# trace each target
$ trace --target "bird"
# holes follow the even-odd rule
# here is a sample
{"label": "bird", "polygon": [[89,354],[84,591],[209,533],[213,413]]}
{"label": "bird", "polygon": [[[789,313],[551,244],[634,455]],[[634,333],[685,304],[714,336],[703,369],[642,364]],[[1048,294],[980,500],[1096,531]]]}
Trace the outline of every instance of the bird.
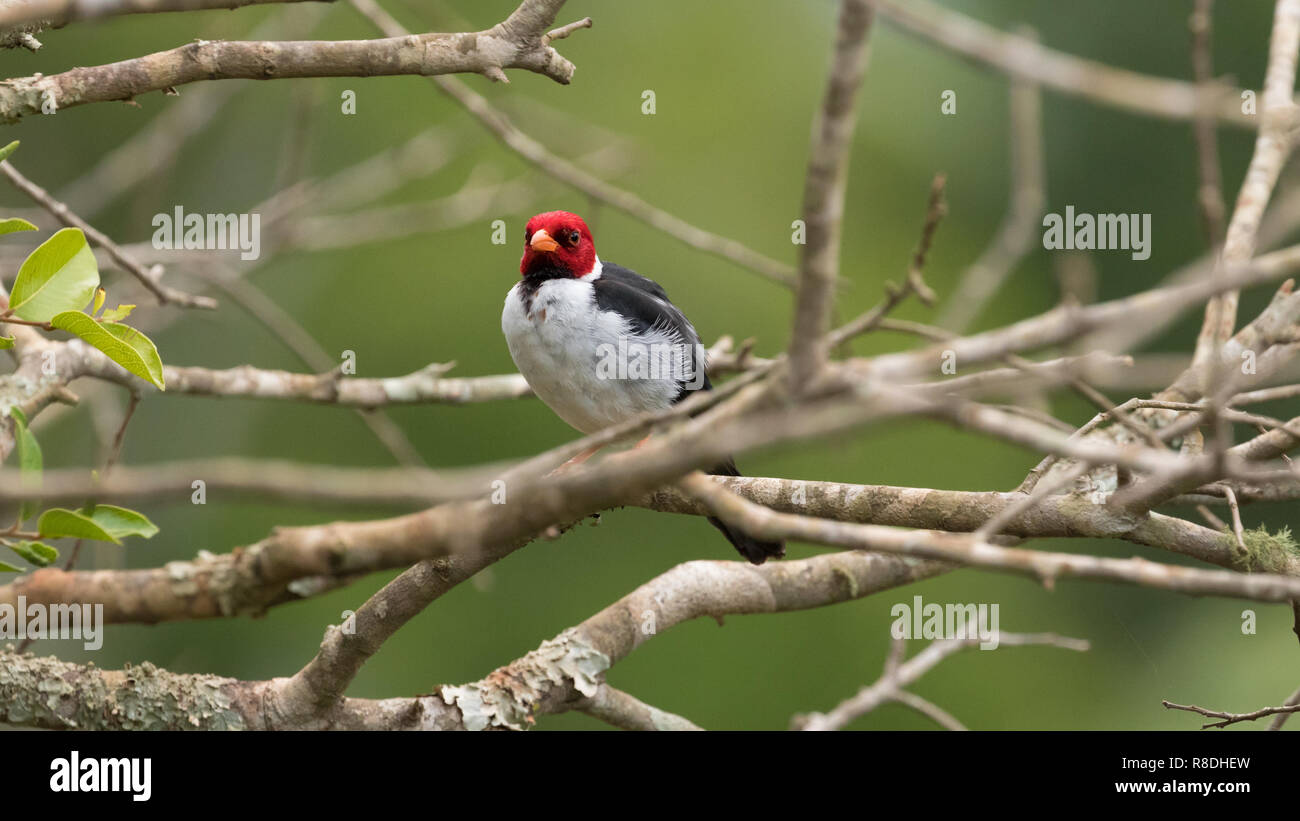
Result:
{"label": "bird", "polygon": [[[658,283],[623,266],[600,260],[587,224],[578,214],[553,210],[535,215],[526,222],[519,280],[508,292],[502,314],[502,328],[511,357],[536,396],[569,425],[587,435],[647,412],[662,412],[700,390],[712,390],[707,371],[705,352],[695,328]],[[744,558],[755,565],[784,554],[784,543],[756,539],[714,517],[708,517]],[[741,476],[732,458],[706,471],[712,475]],[[579,463],[594,453],[594,448],[570,461]]]}

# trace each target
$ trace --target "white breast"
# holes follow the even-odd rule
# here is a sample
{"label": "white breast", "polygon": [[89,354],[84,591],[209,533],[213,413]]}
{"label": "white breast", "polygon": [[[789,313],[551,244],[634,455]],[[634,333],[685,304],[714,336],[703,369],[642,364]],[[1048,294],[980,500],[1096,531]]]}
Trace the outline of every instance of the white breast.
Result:
{"label": "white breast", "polygon": [[538,397],[566,422],[583,433],[590,433],[647,411],[658,411],[670,406],[681,390],[676,378],[618,378],[612,377],[609,367],[610,352],[619,350],[620,340],[647,340],[631,336],[628,322],[615,313],[596,309],[591,277],[582,279],[556,279],[543,282],[526,308],[519,283],[507,294],[501,324],[513,360]]}

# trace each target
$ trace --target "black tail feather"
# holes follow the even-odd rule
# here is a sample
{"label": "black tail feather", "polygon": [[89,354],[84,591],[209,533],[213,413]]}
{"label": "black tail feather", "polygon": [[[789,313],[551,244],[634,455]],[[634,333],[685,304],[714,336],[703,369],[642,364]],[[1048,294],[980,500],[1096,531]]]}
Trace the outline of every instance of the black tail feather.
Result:
{"label": "black tail feather", "polygon": [[[784,543],[758,540],[714,517],[708,517],[708,522],[719,529],[740,554],[753,564],[757,565],[762,564],[769,558],[779,558],[785,555]],[[725,462],[707,471],[710,475],[729,476],[742,476],[735,464],[734,459],[728,458]]]}

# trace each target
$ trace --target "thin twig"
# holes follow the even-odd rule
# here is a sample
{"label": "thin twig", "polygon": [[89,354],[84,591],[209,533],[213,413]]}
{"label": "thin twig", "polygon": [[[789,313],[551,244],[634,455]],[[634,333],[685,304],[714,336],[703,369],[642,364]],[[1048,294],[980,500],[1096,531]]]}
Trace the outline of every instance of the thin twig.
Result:
{"label": "thin twig", "polygon": [[1211,710],[1193,705],[1182,705],[1162,700],[1162,705],[1168,709],[1172,709],[1193,712],[1209,718],[1217,718],[1223,720],[1202,725],[1202,729],[1225,727],[1235,723],[1246,721],[1254,721],[1260,718],[1272,715],[1288,714],[1300,712],[1300,704],[1289,704],[1284,706],[1263,708],[1249,713],[1230,713]]}
{"label": "thin twig", "polygon": [[794,321],[789,351],[788,385],[792,393],[799,394],[819,379],[831,346],[826,334],[831,318],[834,293],[839,270],[840,240],[851,142],[856,122],[856,97],[866,69],[872,12],[867,0],[842,0],[835,48],[825,95],[817,114],[805,180],[802,211],[806,242],[800,246],[800,262]]}
{"label": "thin twig", "polygon": [[80,229],[91,243],[104,249],[122,269],[130,273],[156,297],[160,304],[174,304],[186,307],[213,309],[217,302],[207,297],[190,295],[172,288],[161,283],[162,266],[157,265],[147,268],[127,254],[124,250],[107,236],[93,227],[70,210],[67,205],[54,199],[50,194],[17,171],[9,161],[2,161],[0,165],[0,171],[6,175],[13,185],[66,225]]}

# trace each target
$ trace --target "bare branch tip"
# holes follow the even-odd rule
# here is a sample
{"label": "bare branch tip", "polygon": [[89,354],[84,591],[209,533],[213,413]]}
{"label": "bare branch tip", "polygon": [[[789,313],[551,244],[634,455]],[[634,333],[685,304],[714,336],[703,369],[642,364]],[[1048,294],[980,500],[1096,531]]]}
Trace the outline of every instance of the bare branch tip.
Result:
{"label": "bare branch tip", "polygon": [[568,37],[577,30],[593,27],[593,21],[591,17],[586,17],[558,28],[552,30],[545,35],[542,41],[543,45],[548,45],[554,42]]}

